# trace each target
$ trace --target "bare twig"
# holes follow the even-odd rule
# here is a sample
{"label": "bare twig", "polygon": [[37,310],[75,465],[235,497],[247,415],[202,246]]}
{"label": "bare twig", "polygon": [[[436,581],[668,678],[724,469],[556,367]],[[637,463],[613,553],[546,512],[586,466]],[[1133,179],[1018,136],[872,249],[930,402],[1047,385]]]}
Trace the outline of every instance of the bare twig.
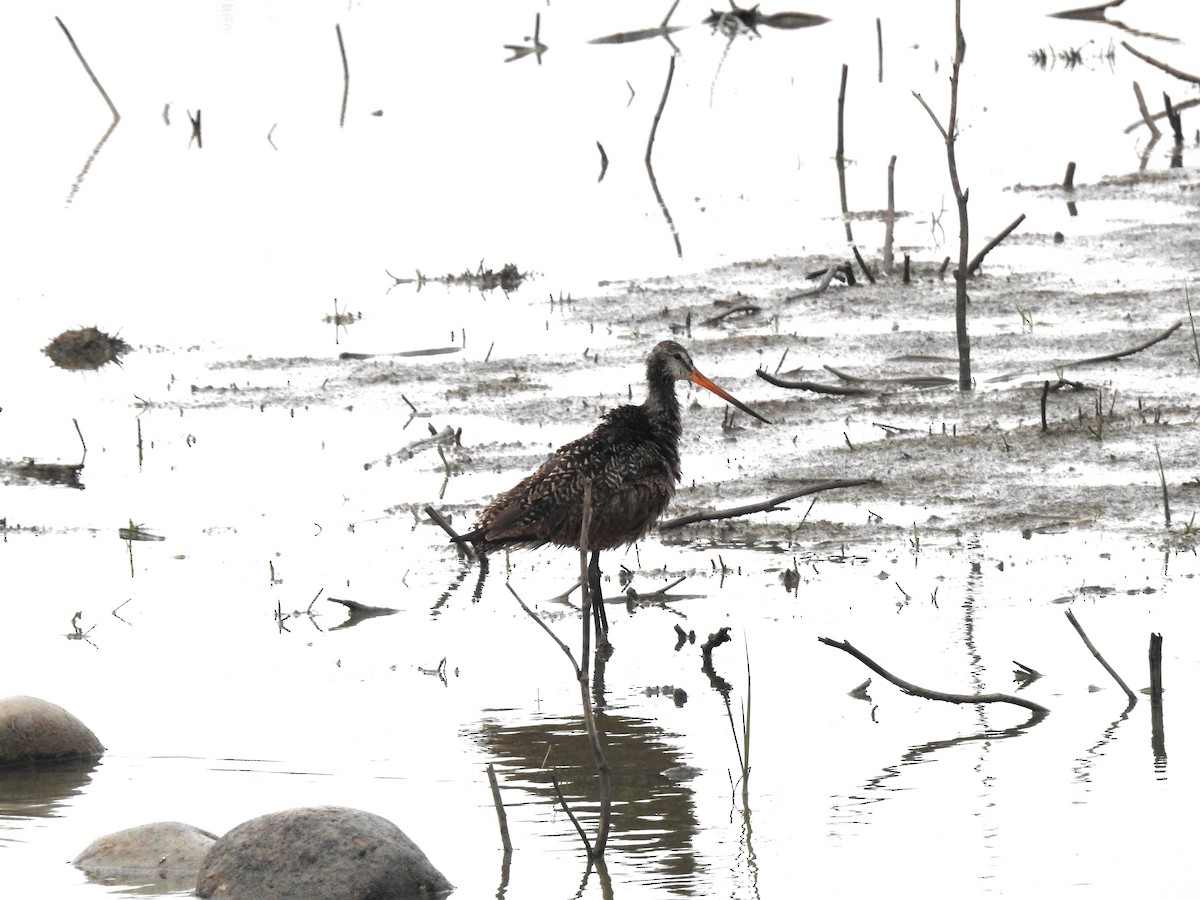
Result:
{"label": "bare twig", "polygon": [[1121,46],[1137,58],[1183,81],[1195,84],[1200,84],[1200,77],[1174,68],[1137,50],[1126,41],[1122,41]]}
{"label": "bare twig", "polygon": [[878,674],[888,680],[906,693],[922,698],[961,704],[977,704],[1002,702],[1020,706],[1040,715],[1045,715],[1050,711],[1040,704],[1028,699],[1000,693],[982,694],[969,694],[949,693],[923,688],[894,675],[883,668],[847,641],[837,641],[824,637],[818,637],[820,642],[848,653],[858,659]]}
{"label": "bare twig", "polygon": [[507,855],[512,853],[512,846],[505,811],[500,793],[499,787],[493,764],[489,763],[487,767],[488,778],[498,819],[504,853]]}
{"label": "bare twig", "polygon": [[1076,618],[1072,610],[1068,609],[1064,613],[1092,654],[1124,691],[1129,701],[1130,708],[1136,704],[1137,700],[1136,695],[1113,668],[1105,659],[1089,638]]}
{"label": "bare twig", "polygon": [[816,393],[853,396],[873,394],[877,392],[868,388],[837,385],[828,385],[810,381],[795,381],[779,378],[760,369],[755,372],[760,378],[775,386],[790,389],[806,390]]}
{"label": "bare twig", "polygon": [[789,302],[808,297],[814,296],[827,290],[830,284],[837,273],[838,269],[837,265],[830,265],[825,271],[819,283],[816,287],[802,291],[789,295],[784,298],[785,302]]}
{"label": "bare twig", "polygon": [[930,116],[942,137],[945,144],[950,179],[957,206],[959,225],[959,263],[954,273],[956,288],[955,309],[959,370],[959,388],[964,391],[971,390],[970,344],[967,327],[967,294],[966,281],[968,276],[969,230],[968,206],[969,192],[962,188],[957,169],[955,146],[958,128],[957,115],[960,72],[965,55],[965,40],[961,25],[961,0],[955,0],[955,25],[956,45],[950,80],[950,107],[947,125],[943,126],[933,111],[918,92],[913,91],[913,95]]}
{"label": "bare twig", "polygon": [[848,479],[818,482],[768,500],[725,510],[700,512],[674,518],[660,523],[659,530],[671,530],[702,521],[715,521],[732,518],[759,512],[777,511],[784,508],[779,505],[804,496],[830,490],[881,484],[876,478]]}
{"label": "bare twig", "polygon": [[424,508],[425,513],[448,534],[452,541],[472,556],[477,556],[479,555],[471,542],[457,533],[450,524],[448,520],[434,507],[430,505]]}
{"label": "bare twig", "polygon": [[1009,225],[984,246],[969,263],[967,267],[968,274],[973,274],[977,271],[986,255],[993,249],[1023,222],[1026,214],[1022,213]]}
{"label": "bare twig", "polygon": [[56,16],[55,19],[64,33],[77,57],[109,108],[112,116],[114,126],[121,118],[115,105],[101,84],[80,50],[70,32],[60,18]]}
{"label": "bare twig", "polygon": [[1139,83],[1134,80],[1133,87],[1138,107],[1144,121],[1155,140],[1161,137],[1161,133],[1149,111],[1145,102]]}
{"label": "bare twig", "polygon": [[1184,320],[1180,319],[1174,323],[1161,333],[1138,345],[1115,352],[1077,360],[1055,363],[1056,367],[1078,366],[1095,363],[1110,361],[1134,354],[1150,347],[1166,339],[1182,326]]}
{"label": "bare twig", "polygon": [[343,71],[344,87],[339,122],[339,127],[344,127],[345,116],[348,102],[349,82],[350,78],[349,74],[347,57],[341,29],[340,23],[335,26],[341,60]]}
{"label": "bare twig", "polygon": [[673,238],[677,254],[682,259],[682,248],[680,238],[668,208],[658,187],[651,160],[653,145],[659,123],[667,101],[671,86],[675,69],[675,55],[672,54],[664,87],[660,102],[654,116],[648,139],[644,160],[654,194],[667,222]]}

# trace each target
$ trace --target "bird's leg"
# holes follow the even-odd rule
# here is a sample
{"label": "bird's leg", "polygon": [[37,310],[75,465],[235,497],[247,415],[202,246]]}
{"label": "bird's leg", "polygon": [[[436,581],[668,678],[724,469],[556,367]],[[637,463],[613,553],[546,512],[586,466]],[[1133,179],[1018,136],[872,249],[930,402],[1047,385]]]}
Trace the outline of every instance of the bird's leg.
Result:
{"label": "bird's leg", "polygon": [[601,590],[601,575],[599,565],[599,551],[592,551],[588,568],[588,581],[593,617],[597,633],[597,640],[606,639],[608,627],[607,618]]}

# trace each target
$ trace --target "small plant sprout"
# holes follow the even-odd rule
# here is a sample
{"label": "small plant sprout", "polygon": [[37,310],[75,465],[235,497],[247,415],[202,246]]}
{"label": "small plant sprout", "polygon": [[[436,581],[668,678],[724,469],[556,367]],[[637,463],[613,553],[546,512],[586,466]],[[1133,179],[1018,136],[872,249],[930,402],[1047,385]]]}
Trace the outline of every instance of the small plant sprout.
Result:
{"label": "small plant sprout", "polygon": [[1036,323],[1034,317],[1033,311],[1022,307],[1018,304],[1016,308],[1020,318],[1022,331],[1032,334]]}

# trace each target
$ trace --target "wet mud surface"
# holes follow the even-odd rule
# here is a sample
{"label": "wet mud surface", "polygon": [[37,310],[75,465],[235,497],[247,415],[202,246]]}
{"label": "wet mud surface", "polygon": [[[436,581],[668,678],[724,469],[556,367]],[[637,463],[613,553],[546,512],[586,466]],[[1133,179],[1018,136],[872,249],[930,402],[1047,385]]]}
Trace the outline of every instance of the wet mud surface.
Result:
{"label": "wet mud surface", "polygon": [[[664,534],[663,541],[786,548],[998,529],[1041,530],[1099,528],[1137,533],[1168,545],[1191,545],[1191,516],[1200,497],[1200,443],[1196,442],[1198,351],[1184,289],[1197,252],[1197,184],[1181,175],[1083,188],[1091,201],[1135,190],[1177,210],[1178,221],[1152,226],[1134,223],[1103,235],[1064,241],[1028,231],[1011,236],[970,283],[973,391],[957,389],[952,276],[939,277],[936,264],[917,264],[914,282],[840,283],[805,297],[816,283],[805,276],[832,261],[808,258],[750,261],[693,276],[602,283],[593,295],[548,301],[553,314],[589,325],[598,342],[580,356],[554,352],[552,338],[541,355],[479,359],[244,360],[221,365],[221,375],[248,386],[194,385],[189,400],[199,406],[341,404],[380,391],[421,398],[411,410],[421,421],[387,462],[444,468],[450,476],[490,472],[489,492],[476,498],[446,491],[441,503],[459,525],[471,520],[493,494],[542,462],[553,447],[592,428],[605,408],[643,398],[642,360],[653,343],[671,336],[688,345],[700,369],[774,422],[763,426],[708,396],[685,395],[684,479],[668,517],[763,502],[818,480],[873,477],[879,483],[792,502],[789,509],[687,526]],[[865,390],[850,396],[780,388],[756,376],[759,370],[778,378]],[[1116,359],[1091,360],[1141,346],[1168,332],[1160,341]],[[1170,529],[1166,525],[1159,459],[1171,509]],[[396,509],[433,498],[397,498]],[[539,426],[536,439],[519,436],[525,426]],[[826,367],[866,381],[841,380]]]}

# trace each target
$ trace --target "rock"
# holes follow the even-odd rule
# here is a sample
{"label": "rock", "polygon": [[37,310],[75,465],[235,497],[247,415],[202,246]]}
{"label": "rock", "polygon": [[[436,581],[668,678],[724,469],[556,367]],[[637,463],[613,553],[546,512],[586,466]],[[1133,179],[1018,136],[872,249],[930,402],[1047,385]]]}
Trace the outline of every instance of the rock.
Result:
{"label": "rock", "polygon": [[131,828],[105,835],[91,842],[72,862],[93,880],[119,884],[153,884],[165,890],[191,890],[195,885],[197,876],[206,856],[217,839],[213,834],[180,822],[158,822]]}
{"label": "rock", "polygon": [[98,757],[106,750],[93,732],[77,718],[59,706],[37,698],[25,696],[14,696],[0,699],[0,766]]}
{"label": "rock", "polygon": [[265,815],[240,824],[219,839],[208,854],[197,881],[196,894],[201,898],[219,897],[223,900],[343,900],[358,897],[385,900],[444,897],[454,888],[421,851],[396,825],[377,815],[350,808],[327,806],[292,809]]}

